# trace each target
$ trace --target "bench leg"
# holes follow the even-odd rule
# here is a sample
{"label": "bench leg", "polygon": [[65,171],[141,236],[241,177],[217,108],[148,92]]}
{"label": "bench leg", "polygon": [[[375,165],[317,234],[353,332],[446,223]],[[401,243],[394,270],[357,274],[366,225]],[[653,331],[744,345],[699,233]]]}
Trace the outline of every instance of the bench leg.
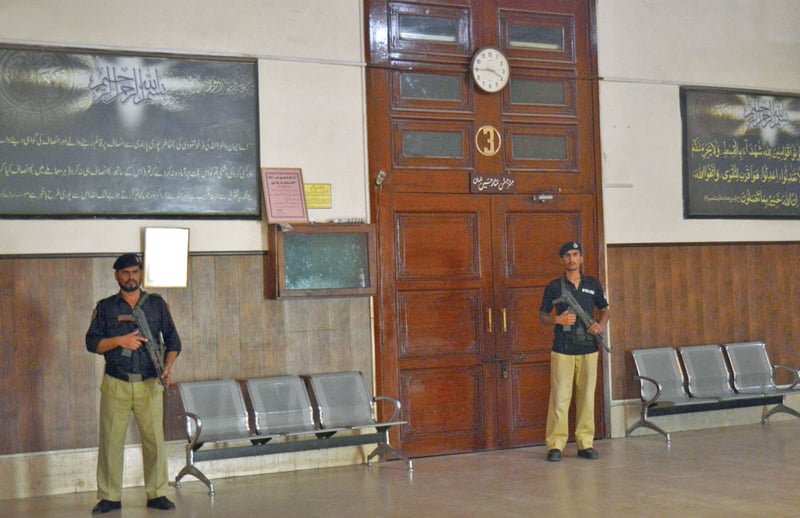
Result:
{"label": "bench leg", "polygon": [[776,413],[787,413],[796,417],[800,418],[800,412],[797,411],[787,406],[782,403],[780,403],[768,411],[765,406],[762,412],[762,423],[766,423],[770,416]]}
{"label": "bench leg", "polygon": [[382,426],[384,427],[376,427],[380,439],[377,446],[367,457],[367,464],[370,465],[373,458],[377,457],[380,459],[387,460],[386,455],[390,454],[406,462],[408,466],[409,471],[413,471],[413,465],[411,460],[389,444],[388,427]]}
{"label": "bench leg", "polygon": [[648,428],[655,431],[659,433],[665,437],[667,443],[670,444],[671,440],[670,434],[655,424],[645,419],[640,419],[626,431],[626,437],[630,438],[633,431],[641,427]]}
{"label": "bench leg", "polygon": [[196,466],[192,465],[186,465],[180,472],[176,477],[174,485],[177,489],[181,487],[180,481],[184,476],[189,475],[193,476],[202,482],[207,486],[209,490],[208,494],[213,496],[215,492],[213,484]]}
{"label": "bench leg", "polygon": [[194,465],[194,452],[191,446],[187,446],[186,453],[186,464],[175,478],[174,486],[177,488],[181,488],[180,480],[185,476],[190,474],[205,484],[209,490],[209,495],[214,495],[215,493],[213,483]]}
{"label": "bench leg", "polygon": [[413,471],[413,464],[411,460],[387,443],[379,443],[377,447],[367,456],[367,464],[371,465],[373,459],[377,457],[380,459],[387,460],[386,454],[390,454],[406,462],[408,466],[409,471]]}

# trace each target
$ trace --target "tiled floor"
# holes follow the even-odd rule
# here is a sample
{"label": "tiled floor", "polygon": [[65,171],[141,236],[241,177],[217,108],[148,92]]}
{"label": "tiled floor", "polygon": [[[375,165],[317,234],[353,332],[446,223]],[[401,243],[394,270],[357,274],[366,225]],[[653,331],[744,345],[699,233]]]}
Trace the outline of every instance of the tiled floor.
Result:
{"label": "tiled floor", "polygon": [[[125,489],[122,511],[104,515],[111,517],[173,516],[178,517],[506,517],[779,517],[800,516],[800,449],[797,445],[800,434],[800,422],[788,421],[763,426],[753,425],[672,434],[672,444],[668,447],[660,436],[649,435],[595,442],[601,458],[593,462],[576,457],[574,444],[569,444],[560,463],[546,463],[544,447],[414,459],[414,472],[408,472],[404,463],[397,461],[370,466],[361,465],[215,480],[216,496],[210,497],[204,485],[189,478],[180,489],[170,489],[170,496],[177,504],[176,512],[149,511],[145,508],[143,488]],[[56,517],[89,516],[96,499],[93,492],[0,502],[0,517]]]}

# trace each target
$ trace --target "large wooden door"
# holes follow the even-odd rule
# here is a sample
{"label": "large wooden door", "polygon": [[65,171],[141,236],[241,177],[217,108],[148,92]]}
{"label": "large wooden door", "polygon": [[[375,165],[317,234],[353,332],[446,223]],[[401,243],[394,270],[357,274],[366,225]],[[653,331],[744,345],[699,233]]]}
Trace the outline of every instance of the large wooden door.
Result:
{"label": "large wooden door", "polygon": [[[583,240],[588,274],[599,277],[600,256],[595,137],[595,78],[591,42],[590,0],[403,0],[368,0],[370,42],[367,96],[372,218],[378,229],[380,286],[376,304],[376,380],[381,393],[400,398],[407,423],[392,439],[410,455],[415,456],[537,444],[544,441],[552,332],[538,324],[538,309],[545,284],[562,273],[556,252],[564,240]],[[495,94],[476,89],[468,72],[471,55],[484,46],[496,47],[508,56],[512,75],[508,87]]]}
{"label": "large wooden door", "polygon": [[556,253],[566,234],[591,243],[594,222],[587,219],[593,200],[587,196],[562,197],[546,205],[534,202],[530,196],[501,196],[393,194],[387,197],[381,216],[381,257],[394,257],[394,264],[382,269],[379,330],[382,349],[379,370],[384,386],[398,387],[396,395],[402,402],[408,425],[403,428],[399,439],[409,455],[423,455],[543,443],[549,387],[549,356],[552,334],[538,322],[538,308],[545,285],[562,273]]}

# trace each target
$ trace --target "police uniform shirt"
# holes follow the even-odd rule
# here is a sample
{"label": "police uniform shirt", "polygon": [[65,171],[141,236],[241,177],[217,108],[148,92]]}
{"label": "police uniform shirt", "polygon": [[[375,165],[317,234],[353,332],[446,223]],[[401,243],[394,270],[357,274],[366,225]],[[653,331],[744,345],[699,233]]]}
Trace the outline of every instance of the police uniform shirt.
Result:
{"label": "police uniform shirt", "polygon": [[[554,338],[552,350],[558,353],[574,355],[592,353],[598,351],[598,345],[595,339],[585,332],[585,328],[578,318],[570,331],[565,331],[562,325],[558,324],[554,325]],[[594,309],[603,310],[609,306],[604,294],[602,286],[598,280],[588,276],[582,275],[577,289],[571,281],[566,281],[566,285],[580,305],[589,315],[593,315]],[[546,287],[540,308],[540,312],[550,314],[553,308],[553,301],[561,296],[562,285],[560,277],[553,281]],[[556,307],[556,314],[560,314],[568,309],[568,305],[559,303]]]}
{"label": "police uniform shirt", "polygon": [[[130,334],[138,329],[133,317],[131,305],[118,293],[98,302],[86,335],[86,347],[89,352],[96,353],[101,339]],[[105,353],[105,373],[113,377],[128,381],[128,374],[141,374],[143,379],[153,378],[157,376],[146,346],[143,342],[142,347],[126,356],[125,349],[117,347]],[[166,302],[159,294],[148,294],[141,307],[145,314],[151,331],[156,338],[161,331],[165,347],[165,352],[181,352],[181,341]],[[143,290],[141,296],[146,296]]]}

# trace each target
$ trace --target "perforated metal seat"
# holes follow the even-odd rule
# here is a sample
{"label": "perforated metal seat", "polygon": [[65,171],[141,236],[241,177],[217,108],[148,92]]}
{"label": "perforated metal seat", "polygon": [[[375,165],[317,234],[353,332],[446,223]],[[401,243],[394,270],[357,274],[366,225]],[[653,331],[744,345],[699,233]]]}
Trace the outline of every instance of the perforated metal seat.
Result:
{"label": "perforated metal seat", "polygon": [[656,348],[633,350],[632,354],[638,373],[637,380],[642,379],[650,381],[650,383],[640,383],[642,401],[651,401],[655,403],[668,403],[679,404],[692,402],[685,389],[685,381],[679,362],[676,350],[671,347]]}
{"label": "perforated metal seat", "polygon": [[[341,428],[355,428],[374,427],[377,423],[373,413],[373,401],[384,399],[396,401],[391,398],[382,397],[371,399],[367,391],[364,379],[360,372],[338,372],[307,376],[316,401],[320,425],[322,429]],[[391,419],[382,425],[401,424],[396,419],[399,412],[399,402],[395,403],[395,412]]]}
{"label": "perforated metal seat", "polygon": [[[723,344],[730,363],[733,377],[733,388],[740,393],[757,393],[762,394],[785,393],[793,390],[800,382],[800,375],[797,369],[781,365],[773,365],[770,361],[764,342],[756,341]],[[775,370],[783,370],[791,374],[792,379],[788,385],[778,386],[775,381]]]}
{"label": "perforated metal seat", "polygon": [[303,380],[298,376],[287,375],[274,377],[252,379],[244,380],[253,406],[256,432],[259,436],[296,435],[312,433],[318,429],[315,425],[312,406]]}
{"label": "perforated metal seat", "polygon": [[[248,412],[237,380],[212,380],[214,381],[191,382],[178,384],[179,392],[187,418],[186,423],[187,440],[199,443],[248,438],[251,434],[248,422]],[[203,416],[202,421],[199,416]]]}

